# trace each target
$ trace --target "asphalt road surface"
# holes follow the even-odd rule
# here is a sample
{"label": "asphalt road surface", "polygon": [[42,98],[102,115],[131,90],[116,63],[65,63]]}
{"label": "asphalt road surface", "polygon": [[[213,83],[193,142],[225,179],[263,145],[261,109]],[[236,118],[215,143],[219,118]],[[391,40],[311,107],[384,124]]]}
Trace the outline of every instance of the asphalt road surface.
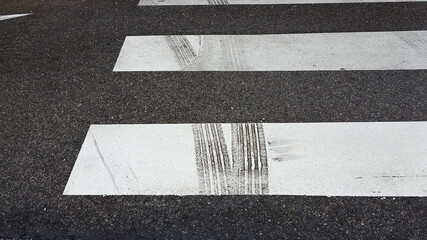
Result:
{"label": "asphalt road surface", "polygon": [[191,239],[219,238],[242,239],[254,238],[325,239],[427,239],[427,198],[264,196],[67,196],[62,194],[90,124],[262,122],[277,123],[298,122],[423,121],[427,121],[427,70],[351,71],[239,72],[112,72],[126,36],[142,35],[197,34],[267,34],[341,32],[401,31],[427,30],[427,3],[385,3],[294,5],[137,7],[138,1],[82,1],[48,0],[30,1],[0,0],[0,15],[27,13],[34,14],[0,22],[0,237],[30,239],[127,239],[150,238]]}

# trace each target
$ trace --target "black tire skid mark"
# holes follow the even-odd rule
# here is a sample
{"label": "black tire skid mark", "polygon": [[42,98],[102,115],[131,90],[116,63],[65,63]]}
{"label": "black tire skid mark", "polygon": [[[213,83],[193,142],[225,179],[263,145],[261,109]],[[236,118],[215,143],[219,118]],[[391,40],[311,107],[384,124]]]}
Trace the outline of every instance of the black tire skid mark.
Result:
{"label": "black tire skid mark", "polygon": [[211,5],[229,5],[229,2],[226,0],[207,0],[208,4]]}
{"label": "black tire skid mark", "polygon": [[242,194],[268,194],[268,171],[267,156],[264,132],[261,123],[244,123],[240,124],[236,124],[232,126],[233,157],[233,171],[238,182],[238,189],[237,193]]}
{"label": "black tire skid mark", "polygon": [[261,166],[261,170],[260,174],[261,178],[261,193],[263,194],[267,194],[269,193],[269,189],[268,168],[268,162],[265,137],[265,136],[262,123],[257,123],[257,129],[258,137],[259,149]]}
{"label": "black tire skid mark", "polygon": [[220,144],[217,131],[216,130],[216,124],[210,124],[210,126],[213,138],[214,145],[214,149],[216,154],[217,166],[218,172],[220,193],[222,194],[226,194],[228,193],[227,189],[225,171],[224,161],[220,151]]}
{"label": "black tire skid mark", "polygon": [[197,53],[196,52],[191,45],[189,41],[185,36],[179,35],[167,35],[169,36],[165,36],[167,40],[169,45],[175,54],[179,63],[181,66],[183,68],[187,66],[196,62]]}
{"label": "black tire skid mark", "polygon": [[231,160],[228,154],[226,142],[221,124],[213,123],[215,124],[193,124],[193,132],[196,151],[196,162],[199,179],[200,192],[206,194],[224,195],[231,194],[269,194],[268,177],[268,167],[264,131],[261,123],[247,123],[231,124],[232,145],[231,147],[232,153]]}
{"label": "black tire skid mark", "polygon": [[194,142],[195,146],[196,162],[196,166],[198,174],[199,184],[199,193],[202,194],[206,194],[206,185],[203,162],[202,157],[202,150],[201,138],[199,128],[199,126],[195,124],[192,127]]}

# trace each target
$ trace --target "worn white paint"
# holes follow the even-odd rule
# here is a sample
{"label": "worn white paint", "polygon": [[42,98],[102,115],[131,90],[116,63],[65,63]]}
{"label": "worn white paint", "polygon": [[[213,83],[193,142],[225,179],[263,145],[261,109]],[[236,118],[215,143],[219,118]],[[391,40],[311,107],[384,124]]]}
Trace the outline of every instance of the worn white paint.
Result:
{"label": "worn white paint", "polygon": [[114,71],[302,71],[331,70],[392,70],[427,69],[427,31],[397,31],[395,32],[366,32],[332,33],[290,34],[249,35],[220,35],[178,36],[185,40],[172,42],[168,36],[130,36],[126,38],[115,66]]}
{"label": "worn white paint", "polygon": [[[380,123],[303,123],[263,124],[267,143],[269,186],[269,193],[275,195],[365,196],[427,196],[427,122],[384,122]],[[64,192],[66,195],[199,195],[192,128],[192,124],[168,124],[166,125],[91,125]],[[222,124],[227,145],[231,142],[230,124]]]}
{"label": "worn white paint", "polygon": [[25,16],[33,14],[31,13],[27,13],[25,14],[21,14],[5,15],[0,15],[0,21],[5,20],[16,18]]}
{"label": "worn white paint", "polygon": [[227,5],[225,4],[234,5],[258,5],[289,4],[316,4],[339,3],[372,3],[376,2],[380,3],[383,2],[425,2],[425,0],[140,0],[139,5],[142,6],[154,6],[158,5],[162,6],[181,5]]}

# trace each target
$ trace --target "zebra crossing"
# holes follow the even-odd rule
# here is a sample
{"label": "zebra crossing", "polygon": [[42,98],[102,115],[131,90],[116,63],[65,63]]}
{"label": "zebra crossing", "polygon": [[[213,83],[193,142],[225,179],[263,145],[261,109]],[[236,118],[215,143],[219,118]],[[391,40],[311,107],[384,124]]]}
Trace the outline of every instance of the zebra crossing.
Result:
{"label": "zebra crossing", "polygon": [[[427,122],[310,123],[220,123],[107,125],[91,125],[64,191],[64,195],[297,195],[332,196],[402,196],[427,197],[426,173],[427,169],[427,150],[424,144],[427,140]],[[112,72],[144,72],[193,71],[202,73],[206,71],[245,72],[250,71],[354,71],[427,70],[427,30],[412,31],[316,33],[288,34],[219,35],[189,35],[129,36],[125,39]],[[295,1],[143,1],[138,4],[142,7],[149,5],[205,5],[250,4],[295,4]],[[361,1],[326,1],[301,1],[297,3],[356,3]]]}

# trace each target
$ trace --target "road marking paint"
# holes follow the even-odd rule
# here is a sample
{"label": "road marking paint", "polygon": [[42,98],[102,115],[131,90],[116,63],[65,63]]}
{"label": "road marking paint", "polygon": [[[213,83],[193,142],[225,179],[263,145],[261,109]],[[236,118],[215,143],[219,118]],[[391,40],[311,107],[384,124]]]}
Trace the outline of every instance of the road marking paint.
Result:
{"label": "road marking paint", "polygon": [[427,0],[140,0],[138,6],[162,6],[185,5],[264,5],[287,4],[316,4],[339,3],[371,3],[394,2],[424,2]]}
{"label": "road marking paint", "polygon": [[31,13],[27,13],[25,14],[21,14],[5,15],[0,15],[0,21],[5,20],[16,18],[25,16],[33,14]]}
{"label": "road marking paint", "polygon": [[64,195],[207,195],[246,194],[348,196],[427,196],[427,122],[375,122],[370,123],[283,123],[185,124],[131,125],[91,125],[64,191]]}
{"label": "road marking paint", "polygon": [[396,70],[427,69],[427,31],[397,31],[395,32],[368,32],[334,33],[286,34],[251,35],[196,35],[174,36],[128,36],[125,40],[114,69],[115,72],[124,71],[305,71],[328,70]]}

